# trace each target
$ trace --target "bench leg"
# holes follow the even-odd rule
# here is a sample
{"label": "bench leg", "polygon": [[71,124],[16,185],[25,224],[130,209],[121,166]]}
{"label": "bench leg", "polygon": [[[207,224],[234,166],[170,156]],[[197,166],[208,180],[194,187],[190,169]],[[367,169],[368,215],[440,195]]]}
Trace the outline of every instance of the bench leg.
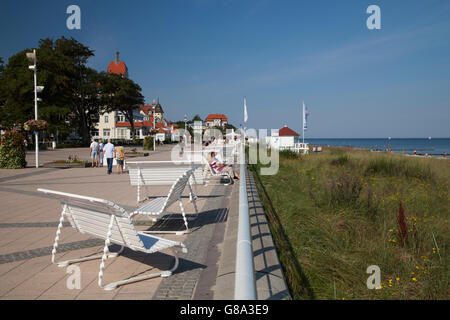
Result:
{"label": "bench leg", "polygon": [[[58,246],[59,238],[64,220],[65,213],[67,209],[67,205],[64,205],[63,211],[60,219],[52,252],[52,263],[58,265],[58,267],[64,267],[70,264],[86,261],[97,259],[102,257],[102,254],[101,254],[74,259],[58,262],[54,261],[56,260],[56,255]],[[119,251],[115,253],[110,253],[108,250],[108,257],[116,257],[121,254],[124,248],[123,246]]]}
{"label": "bench leg", "polygon": [[[168,277],[172,275],[174,271],[178,268],[179,264],[179,260],[174,250],[172,248],[171,250],[173,255],[175,259],[175,260],[174,264],[170,270],[162,271],[160,272],[143,275],[137,276],[122,280],[103,285],[101,283],[100,273],[99,276],[99,286],[105,290],[113,290],[120,286],[131,283],[144,280],[161,276],[162,277]],[[187,252],[187,251],[183,244],[183,252]],[[103,273],[101,269],[102,275],[103,277]]]}
{"label": "bench leg", "polygon": [[[181,198],[180,196],[179,201],[180,207],[182,214],[184,222],[186,229],[186,233],[190,232],[189,231],[188,224],[185,213],[183,205]],[[196,207],[195,203],[195,199],[194,202],[194,206]]]}

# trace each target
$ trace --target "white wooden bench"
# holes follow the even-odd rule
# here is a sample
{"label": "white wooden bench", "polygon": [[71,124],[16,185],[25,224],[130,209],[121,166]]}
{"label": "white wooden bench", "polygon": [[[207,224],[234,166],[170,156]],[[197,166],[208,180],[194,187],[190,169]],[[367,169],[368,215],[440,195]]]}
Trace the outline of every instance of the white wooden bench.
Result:
{"label": "white wooden bench", "polygon": [[[170,231],[166,230],[162,231],[145,231],[145,233],[175,233],[179,235],[189,231],[188,220],[186,217],[182,199],[182,194],[187,184],[191,195],[192,193],[192,186],[188,182],[197,167],[194,167],[183,173],[173,184],[169,192],[167,197],[159,197],[155,199],[135,210],[132,214],[132,216],[137,214],[146,216],[156,221],[158,219],[154,216],[159,216],[163,217],[164,214],[169,214],[168,209],[172,204],[178,201],[181,211],[181,213],[186,229],[185,231]],[[195,220],[198,216],[198,211],[195,198],[194,196],[192,200],[195,212]]]}
{"label": "white wooden bench", "polygon": [[[190,186],[205,183],[203,173],[199,165],[189,162],[177,161],[179,162],[169,161],[127,161],[127,166],[128,164],[130,182],[132,186],[137,186],[137,204],[149,198],[148,196],[144,197],[141,196],[141,187],[145,187],[153,185],[172,185],[182,174],[195,167],[195,170],[189,181]],[[196,196],[192,187],[191,188],[190,199]]]}
{"label": "white wooden bench", "polygon": [[[74,263],[101,258],[100,270],[98,276],[98,285],[105,290],[113,290],[118,286],[159,276],[164,277],[170,276],[177,267],[179,263],[178,258],[174,251],[175,261],[174,266],[169,270],[160,272],[137,276],[105,285],[102,284],[106,259],[110,257],[116,257],[123,251],[124,247],[149,254],[176,247],[180,247],[184,253],[188,251],[183,243],[154,236],[141,232],[136,231],[130,216],[123,208],[112,202],[102,199],[45,189],[37,189],[42,192],[59,200],[62,206],[62,211],[57,230],[52,252],[52,263],[56,263],[61,267]],[[102,254],[59,262],[54,261],[63,224],[65,218],[69,221],[72,227],[78,231],[105,240],[104,250]],[[110,253],[108,247],[112,242],[121,246],[120,252],[115,253]]]}

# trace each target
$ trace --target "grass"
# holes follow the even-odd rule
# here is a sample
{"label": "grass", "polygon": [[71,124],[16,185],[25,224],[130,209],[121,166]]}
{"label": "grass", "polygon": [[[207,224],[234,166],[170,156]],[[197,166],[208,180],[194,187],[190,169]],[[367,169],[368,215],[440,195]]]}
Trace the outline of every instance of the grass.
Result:
{"label": "grass", "polygon": [[[341,148],[325,148],[323,152],[299,157],[280,153],[280,167],[278,173],[272,176],[255,175],[259,192],[269,220],[274,238],[292,295],[297,299],[449,299],[449,254],[450,234],[448,221],[450,210],[450,161],[441,159],[422,159],[393,154],[385,154]],[[369,275],[365,271],[372,264],[381,268],[381,290],[367,290],[366,282]],[[251,169],[257,174],[259,165],[252,165]],[[401,209],[406,219],[398,219]]]}

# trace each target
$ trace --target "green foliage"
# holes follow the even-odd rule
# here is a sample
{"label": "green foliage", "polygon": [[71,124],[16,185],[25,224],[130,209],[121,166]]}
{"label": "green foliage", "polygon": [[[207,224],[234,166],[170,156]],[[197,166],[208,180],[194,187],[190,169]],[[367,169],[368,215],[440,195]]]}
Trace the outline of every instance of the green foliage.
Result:
{"label": "green foliage", "polygon": [[[41,39],[36,50],[37,60],[37,77],[38,85],[44,86],[44,90],[38,96],[43,99],[38,106],[38,118],[45,120],[50,124],[46,132],[56,134],[57,131],[60,136],[67,136],[73,128],[77,128],[85,143],[89,141],[89,131],[94,124],[101,104],[98,93],[99,88],[95,85],[98,79],[96,71],[86,67],[87,59],[93,55],[93,51],[72,38],[68,39],[62,37],[54,41],[50,39]],[[0,77],[0,102],[4,102],[4,106],[0,110],[0,126],[7,128],[13,128],[22,124],[26,121],[34,118],[34,87],[33,72],[27,67],[31,64],[26,57],[26,53],[33,50],[26,49],[10,57],[7,65]]]}
{"label": "green foliage", "polygon": [[279,154],[280,158],[289,159],[299,159],[300,157],[299,153],[296,152],[288,149],[283,150],[279,151]]}
{"label": "green foliage", "polygon": [[174,143],[171,138],[167,138],[164,140],[164,144],[170,144]]}
{"label": "green foliage", "polygon": [[130,79],[117,74],[109,74],[101,73],[102,79],[102,98],[104,105],[108,106],[106,110],[107,112],[114,111],[119,111],[123,113],[126,119],[131,125],[132,140],[135,138],[134,121],[134,113],[138,107],[144,103],[144,98],[141,92],[142,90],[140,86]]}
{"label": "green foliage", "polygon": [[149,136],[148,136],[144,138],[143,145],[143,150],[153,150],[153,138]]}
{"label": "green foliage", "polygon": [[135,140],[134,138],[131,142],[131,145],[135,145],[138,146],[143,145],[143,143],[144,139],[135,138]]}
{"label": "green foliage", "polygon": [[338,157],[333,159],[332,159],[330,163],[335,166],[342,166],[348,163],[349,159],[348,155],[344,154],[343,154]]}
{"label": "green foliage", "polygon": [[23,135],[19,132],[14,130],[7,131],[1,138],[0,143],[0,168],[14,168],[12,169],[20,168],[24,168],[26,165],[25,156],[26,158],[26,153],[24,139]]}
{"label": "green foliage", "polygon": [[431,170],[430,167],[418,162],[412,161],[408,159],[397,159],[382,157],[377,157],[369,162],[366,171],[366,175],[375,174],[389,176],[393,176],[411,178],[418,178],[422,180],[434,181],[434,175]]}
{"label": "green foliage", "polygon": [[[322,153],[308,155],[299,160],[280,157],[280,167],[276,176],[260,176],[261,186],[257,188],[266,192],[261,197],[267,216],[275,213],[281,227],[276,222],[270,221],[275,243],[290,288],[294,297],[328,299],[447,299],[448,291],[450,261],[448,249],[450,245],[448,218],[450,214],[450,161],[443,159],[422,159],[394,154],[384,154],[340,148],[324,148]],[[368,290],[366,286],[366,268],[374,263],[382,269],[382,290]],[[399,224],[397,217],[401,200],[405,217],[403,224]],[[409,235],[407,245],[403,246],[399,233],[401,229]],[[282,240],[283,232],[288,239],[288,243]],[[251,167],[257,171],[259,164]],[[310,288],[313,294],[308,294]]]}

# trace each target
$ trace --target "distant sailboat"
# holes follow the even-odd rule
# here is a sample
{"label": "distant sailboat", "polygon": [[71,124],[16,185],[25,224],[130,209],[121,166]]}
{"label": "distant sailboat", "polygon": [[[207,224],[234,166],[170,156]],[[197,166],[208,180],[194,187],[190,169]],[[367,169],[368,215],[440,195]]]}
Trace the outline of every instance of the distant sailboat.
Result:
{"label": "distant sailboat", "polygon": [[430,140],[433,138],[429,137],[427,138]]}

